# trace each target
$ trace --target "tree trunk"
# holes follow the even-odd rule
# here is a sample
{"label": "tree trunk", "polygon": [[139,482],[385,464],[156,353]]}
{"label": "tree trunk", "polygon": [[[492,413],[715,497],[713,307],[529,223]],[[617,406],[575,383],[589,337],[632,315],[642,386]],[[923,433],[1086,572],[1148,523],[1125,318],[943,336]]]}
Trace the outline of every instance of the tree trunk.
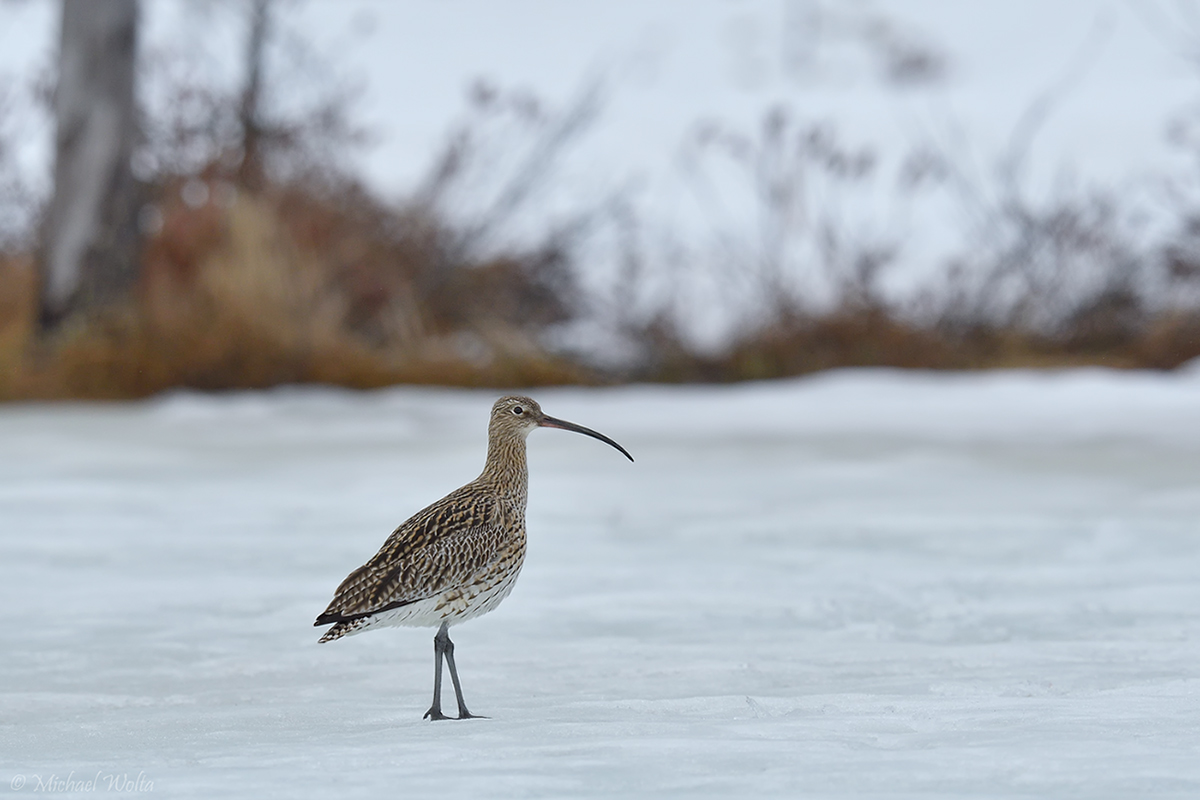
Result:
{"label": "tree trunk", "polygon": [[57,128],[53,199],[48,214],[42,268],[41,316],[44,329],[56,328],[65,318],[92,311],[127,297],[138,276],[140,188],[132,173],[130,161],[137,134],[134,88],[138,11],[137,0],[63,0],[61,44],[55,106]]}
{"label": "tree trunk", "polygon": [[262,148],[263,129],[261,109],[261,97],[266,43],[270,33],[270,0],[255,0],[251,7],[246,52],[246,75],[239,115],[243,135],[242,148],[242,159],[239,171],[239,181],[245,187],[255,191],[262,189],[263,177]]}

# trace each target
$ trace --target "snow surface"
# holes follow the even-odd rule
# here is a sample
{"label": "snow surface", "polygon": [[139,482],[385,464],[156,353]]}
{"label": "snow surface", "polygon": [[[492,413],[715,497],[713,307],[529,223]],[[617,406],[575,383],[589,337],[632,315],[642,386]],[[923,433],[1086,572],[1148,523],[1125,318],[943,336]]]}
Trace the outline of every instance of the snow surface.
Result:
{"label": "snow surface", "polygon": [[634,453],[636,465],[596,441],[551,430],[531,436],[530,553],[514,594],[495,613],[454,630],[468,705],[492,719],[432,724],[421,719],[431,696],[432,629],[385,629],[322,646],[311,624],[340,580],[374,552],[398,521],[478,473],[491,392],[399,389],[370,393],[293,389],[212,397],[183,394],[129,404],[0,407],[0,576],[6,621],[0,634],[0,795],[99,778],[99,785],[58,794],[96,794],[121,777],[164,797],[986,796],[1063,797],[1200,796],[1200,376],[1093,372],[945,375],[852,371],[795,381],[732,387],[537,391],[546,411],[608,433]]}

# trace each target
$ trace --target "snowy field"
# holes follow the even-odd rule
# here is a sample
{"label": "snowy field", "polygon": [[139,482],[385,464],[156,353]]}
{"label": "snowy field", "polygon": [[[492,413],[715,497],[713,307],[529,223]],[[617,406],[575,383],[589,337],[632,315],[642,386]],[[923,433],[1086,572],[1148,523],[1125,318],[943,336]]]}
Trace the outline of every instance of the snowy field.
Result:
{"label": "snowy field", "polygon": [[467,703],[490,720],[426,723],[432,680],[432,630],[384,629],[319,647],[312,623],[341,579],[374,552],[397,522],[479,472],[492,393],[401,389],[366,394],[298,389],[215,397],[178,395],[132,404],[0,407],[0,583],[6,620],[0,635],[0,794],[100,794],[120,786],[166,797],[1001,797],[1200,797],[1200,374],[1124,375],[1099,371],[938,376],[859,370],[789,382],[732,387],[537,391],[546,412],[604,431],[632,451],[636,465],[596,441],[555,430],[531,436],[530,553],[514,594],[495,613],[454,630]]}

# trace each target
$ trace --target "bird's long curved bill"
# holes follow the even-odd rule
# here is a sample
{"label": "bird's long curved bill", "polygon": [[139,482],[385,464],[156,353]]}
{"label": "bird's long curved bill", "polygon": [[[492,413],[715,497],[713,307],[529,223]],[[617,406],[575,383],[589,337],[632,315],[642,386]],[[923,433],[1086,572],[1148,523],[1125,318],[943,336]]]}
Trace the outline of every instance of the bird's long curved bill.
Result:
{"label": "bird's long curved bill", "polygon": [[633,463],[633,457],[620,445],[610,438],[591,429],[559,419],[547,416],[543,416],[540,422],[541,427],[558,428],[583,434],[599,440],[608,444],[616,449],[624,455]]}

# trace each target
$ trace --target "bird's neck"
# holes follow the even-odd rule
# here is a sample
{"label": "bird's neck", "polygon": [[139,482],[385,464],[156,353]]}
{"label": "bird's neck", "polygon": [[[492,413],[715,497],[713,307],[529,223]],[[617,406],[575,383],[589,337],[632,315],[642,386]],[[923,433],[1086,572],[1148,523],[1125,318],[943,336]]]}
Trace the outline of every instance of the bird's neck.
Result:
{"label": "bird's neck", "polygon": [[527,494],[528,477],[525,438],[519,435],[494,437],[490,438],[485,466],[479,480],[490,484],[513,497],[523,501]]}

